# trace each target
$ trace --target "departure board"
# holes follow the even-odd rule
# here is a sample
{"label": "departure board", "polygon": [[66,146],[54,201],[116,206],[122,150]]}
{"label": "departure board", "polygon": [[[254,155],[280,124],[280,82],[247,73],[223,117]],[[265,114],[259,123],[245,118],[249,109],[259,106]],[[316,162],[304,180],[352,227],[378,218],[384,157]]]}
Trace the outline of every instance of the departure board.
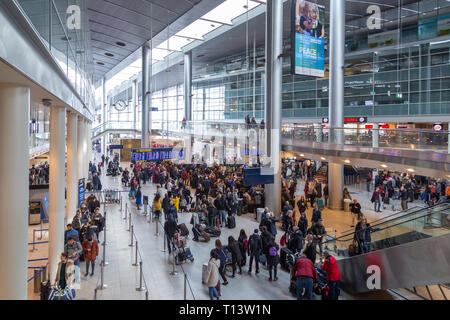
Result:
{"label": "departure board", "polygon": [[159,161],[169,160],[184,159],[184,154],[183,149],[174,150],[173,148],[151,148],[147,149],[132,149],[131,161],[134,163],[136,162]]}

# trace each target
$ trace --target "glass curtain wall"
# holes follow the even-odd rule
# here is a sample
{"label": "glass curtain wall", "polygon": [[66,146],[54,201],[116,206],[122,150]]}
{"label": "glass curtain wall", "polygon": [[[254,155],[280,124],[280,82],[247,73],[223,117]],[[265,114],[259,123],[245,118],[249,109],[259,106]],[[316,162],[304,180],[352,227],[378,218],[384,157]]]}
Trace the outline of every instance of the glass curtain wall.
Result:
{"label": "glass curtain wall", "polygon": [[[70,2],[66,0],[18,0],[18,3],[22,8],[45,44],[82,99],[92,109],[95,104],[95,99],[93,82],[92,57],[90,49],[90,37],[86,4],[86,0],[71,0]],[[78,25],[69,27],[68,19],[78,8],[80,13],[80,20]]]}
{"label": "glass curtain wall", "polygon": [[[395,116],[408,115],[412,116],[450,114],[450,38],[450,2],[446,1],[428,0],[389,9],[383,7],[381,29],[368,31],[365,18],[357,18],[346,22],[346,46],[344,116]],[[264,63],[264,48],[258,48],[253,55],[248,49],[237,56],[228,57],[209,65],[209,70],[198,75],[194,83],[194,112],[209,114],[209,109],[203,101],[209,100],[207,89],[213,81],[225,87],[224,119],[244,119],[247,114],[260,118],[264,117]],[[285,59],[282,90],[283,90],[282,114],[284,118],[320,118],[328,116],[328,67],[327,63],[324,78],[316,78],[291,74],[289,59]],[[289,50],[290,44],[287,38],[284,47]],[[329,34],[329,25],[326,24],[326,34]],[[365,6],[353,2],[353,5]]]}

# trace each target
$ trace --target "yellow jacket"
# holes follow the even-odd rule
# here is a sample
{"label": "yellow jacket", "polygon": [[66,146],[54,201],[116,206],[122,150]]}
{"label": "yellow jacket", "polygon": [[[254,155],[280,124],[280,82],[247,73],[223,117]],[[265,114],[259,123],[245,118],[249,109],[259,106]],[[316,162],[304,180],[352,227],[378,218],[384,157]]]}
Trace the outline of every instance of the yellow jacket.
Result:
{"label": "yellow jacket", "polygon": [[178,197],[176,197],[172,199],[172,201],[175,206],[177,210],[178,213],[179,209],[179,203],[180,201]]}
{"label": "yellow jacket", "polygon": [[158,201],[155,200],[153,201],[154,211],[161,211],[162,209],[162,200],[160,197]]}

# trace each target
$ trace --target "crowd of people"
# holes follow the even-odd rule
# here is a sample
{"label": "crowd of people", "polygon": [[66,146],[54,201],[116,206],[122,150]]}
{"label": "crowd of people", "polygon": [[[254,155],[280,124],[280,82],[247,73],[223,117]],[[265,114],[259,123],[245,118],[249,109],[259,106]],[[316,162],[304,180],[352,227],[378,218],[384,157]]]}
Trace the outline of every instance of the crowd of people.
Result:
{"label": "crowd of people", "polygon": [[32,166],[29,170],[29,185],[39,185],[48,184],[49,182],[49,163],[45,162],[37,165],[33,164]]}

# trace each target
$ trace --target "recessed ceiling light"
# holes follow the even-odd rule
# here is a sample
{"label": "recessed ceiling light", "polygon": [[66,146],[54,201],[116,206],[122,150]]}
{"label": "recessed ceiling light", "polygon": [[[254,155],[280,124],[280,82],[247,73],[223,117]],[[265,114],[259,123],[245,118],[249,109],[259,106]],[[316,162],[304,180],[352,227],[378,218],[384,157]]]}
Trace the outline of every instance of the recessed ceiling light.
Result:
{"label": "recessed ceiling light", "polygon": [[322,157],[321,156],[321,160],[326,160],[326,158]]}
{"label": "recessed ceiling light", "polygon": [[414,172],[414,169],[410,168],[408,168],[407,171],[412,172]]}
{"label": "recessed ceiling light", "polygon": [[104,63],[102,62],[95,62],[99,65],[104,65]]}
{"label": "recessed ceiling light", "polygon": [[124,46],[123,47],[127,45],[123,42],[119,41],[117,41],[116,44],[120,46]]}
{"label": "recessed ceiling light", "polygon": [[343,161],[346,163],[350,163],[350,160],[347,159]]}
{"label": "recessed ceiling light", "polygon": [[304,154],[300,154],[301,158],[302,157],[306,156]]}
{"label": "recessed ceiling light", "polygon": [[106,52],[105,55],[110,57],[114,57],[114,54],[113,54]]}
{"label": "recessed ceiling light", "polygon": [[381,167],[386,168],[387,166],[388,165],[382,164],[381,163]]}

